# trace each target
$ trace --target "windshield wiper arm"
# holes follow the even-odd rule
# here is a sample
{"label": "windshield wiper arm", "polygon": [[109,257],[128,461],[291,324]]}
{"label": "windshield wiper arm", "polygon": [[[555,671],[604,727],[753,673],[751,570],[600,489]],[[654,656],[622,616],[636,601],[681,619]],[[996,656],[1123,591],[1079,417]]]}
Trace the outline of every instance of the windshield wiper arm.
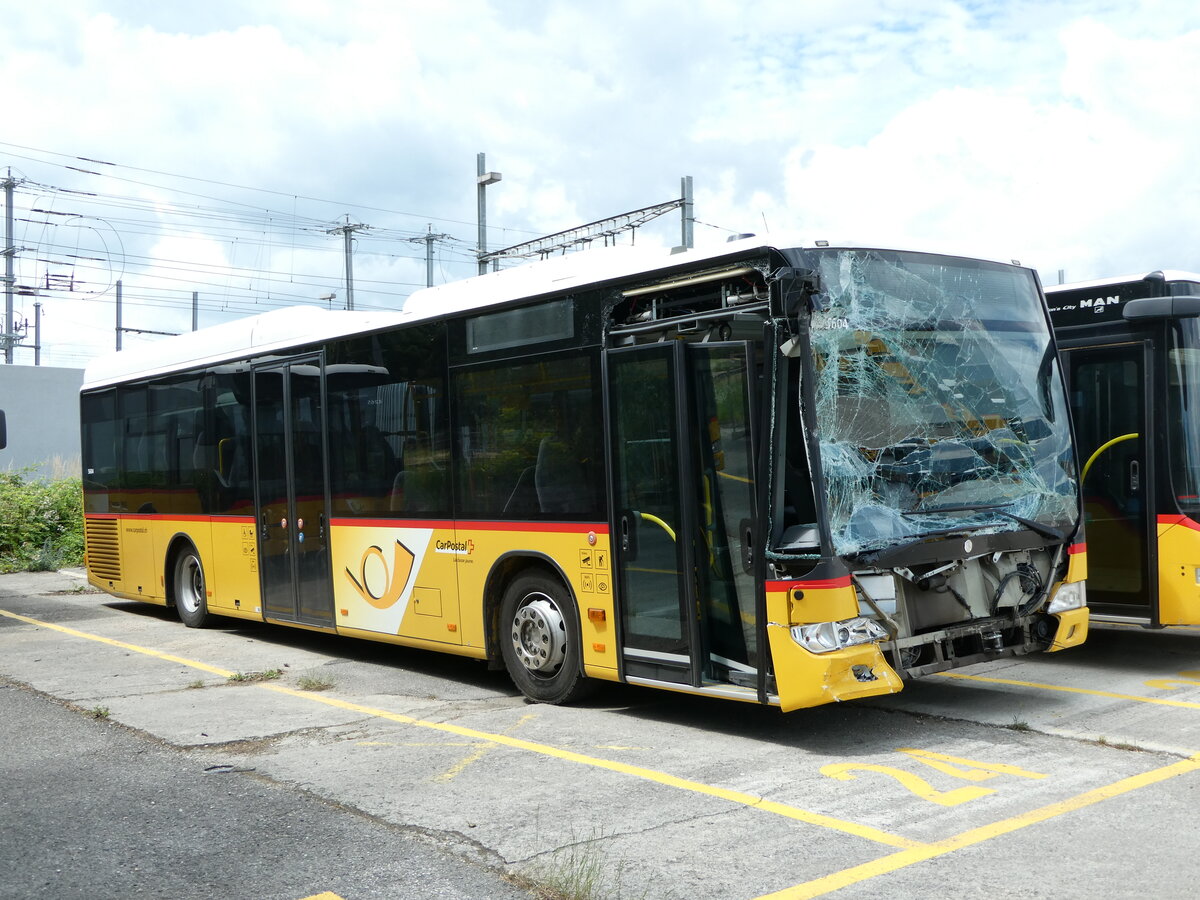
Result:
{"label": "windshield wiper arm", "polygon": [[906,517],[911,516],[938,514],[945,512],[979,511],[988,510],[998,510],[1009,504],[989,503],[991,504],[974,504],[950,506],[911,510],[905,511],[900,514]]}
{"label": "windshield wiper arm", "polygon": [[1042,536],[1058,542],[1066,542],[1067,534],[1059,529],[1027,518],[1008,511],[1006,507],[1012,504],[969,504],[907,511],[901,514],[905,516],[928,515],[946,512],[960,512],[993,511],[1017,522]]}
{"label": "windshield wiper arm", "polygon": [[1062,543],[1066,541],[1068,536],[1066,532],[1059,529],[1018,515],[1004,509],[997,509],[996,512],[1021,524],[1039,534],[1052,540]]}

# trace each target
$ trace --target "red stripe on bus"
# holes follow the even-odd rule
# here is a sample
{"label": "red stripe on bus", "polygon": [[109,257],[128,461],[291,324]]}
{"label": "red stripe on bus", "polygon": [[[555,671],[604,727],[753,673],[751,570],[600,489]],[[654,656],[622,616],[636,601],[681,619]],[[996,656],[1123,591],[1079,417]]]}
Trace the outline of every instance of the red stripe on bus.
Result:
{"label": "red stripe on bus", "polygon": [[1157,520],[1158,524],[1170,526],[1175,525],[1181,525],[1189,529],[1200,531],[1200,524],[1188,516],[1175,514],[1173,515],[1158,515]]}
{"label": "red stripe on bus", "polygon": [[337,527],[415,528],[430,529],[454,529],[454,520],[383,519],[363,518],[332,518],[331,525]]}
{"label": "red stripe on bus", "polygon": [[472,530],[560,533],[565,532],[608,534],[609,530],[607,523],[551,522],[499,522],[477,521],[458,521],[455,526],[460,530]]}
{"label": "red stripe on bus", "polygon": [[125,519],[182,522],[233,523],[252,524],[256,521],[254,516],[236,515],[218,515],[184,514],[179,515],[151,513],[85,513],[85,518],[96,519]]}
{"label": "red stripe on bus", "polygon": [[1086,542],[1081,542],[1070,545],[1067,552],[1072,555],[1086,552],[1087,547]]}
{"label": "red stripe on bus", "polygon": [[[609,534],[608,524],[567,522],[501,522],[436,520],[335,518],[331,520],[331,525],[359,527],[395,527],[497,531],[537,533],[585,533]],[[128,519],[186,522],[207,522],[248,523],[253,524],[256,520],[254,516],[203,515],[185,514],[180,515],[141,513],[85,513],[85,518],[98,519]]]}
{"label": "red stripe on bus", "polygon": [[337,518],[331,520],[331,525],[343,527],[411,528],[452,529],[463,531],[497,531],[527,533],[588,533],[609,534],[608,524],[564,522],[543,523],[539,522],[497,522],[437,520],[382,519]]}
{"label": "red stripe on bus", "polygon": [[830,579],[779,581],[767,581],[765,586],[767,591],[785,591],[796,588],[803,589],[835,589],[849,587],[852,582],[849,575]]}

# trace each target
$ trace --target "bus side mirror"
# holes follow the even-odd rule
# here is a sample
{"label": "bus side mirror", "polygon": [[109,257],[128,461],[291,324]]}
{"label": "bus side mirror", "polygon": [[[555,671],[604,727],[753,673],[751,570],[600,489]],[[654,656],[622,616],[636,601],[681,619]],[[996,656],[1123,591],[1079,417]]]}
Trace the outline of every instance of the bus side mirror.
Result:
{"label": "bus side mirror", "polygon": [[1186,295],[1135,299],[1126,303],[1122,309],[1122,317],[1128,321],[1146,321],[1150,320],[1200,317],[1200,296]]}
{"label": "bus side mirror", "polygon": [[3,410],[0,410],[0,449],[6,449],[6,425],[5,414]]}

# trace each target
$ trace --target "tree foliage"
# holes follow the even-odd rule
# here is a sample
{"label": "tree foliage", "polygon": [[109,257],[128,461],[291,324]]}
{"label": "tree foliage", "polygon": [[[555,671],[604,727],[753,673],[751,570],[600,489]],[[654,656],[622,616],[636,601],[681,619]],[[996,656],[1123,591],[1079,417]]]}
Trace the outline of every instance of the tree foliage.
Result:
{"label": "tree foliage", "polygon": [[79,478],[38,479],[29,477],[28,470],[0,472],[0,573],[23,571],[43,571],[82,564],[84,546],[81,483]]}

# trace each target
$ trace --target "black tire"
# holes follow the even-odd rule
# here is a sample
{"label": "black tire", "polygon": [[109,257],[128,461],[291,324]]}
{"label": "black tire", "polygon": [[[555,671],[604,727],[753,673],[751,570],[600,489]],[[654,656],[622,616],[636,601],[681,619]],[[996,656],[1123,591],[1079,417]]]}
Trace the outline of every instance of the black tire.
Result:
{"label": "black tire", "polygon": [[503,659],[510,678],[526,697],[534,701],[555,704],[567,703],[586,694],[593,685],[583,674],[577,607],[568,589],[557,579],[541,573],[529,573],[520,576],[508,586],[501,603],[499,637]]}
{"label": "black tire", "polygon": [[175,556],[173,583],[174,605],[181,621],[189,627],[197,628],[205,626],[212,618],[207,609],[206,583],[202,564],[198,554],[193,547],[188,546]]}

